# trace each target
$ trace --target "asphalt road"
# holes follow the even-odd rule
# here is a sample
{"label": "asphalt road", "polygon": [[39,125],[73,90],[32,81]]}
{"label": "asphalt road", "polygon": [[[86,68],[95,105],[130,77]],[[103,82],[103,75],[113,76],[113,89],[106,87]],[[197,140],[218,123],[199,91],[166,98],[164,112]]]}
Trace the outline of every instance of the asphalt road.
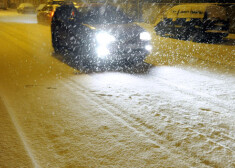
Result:
{"label": "asphalt road", "polygon": [[[146,61],[156,65],[144,73],[110,72],[84,74],[60,61],[59,56],[54,56],[50,36],[50,27],[36,24],[34,15],[21,15],[11,12],[0,16],[0,114],[1,118],[0,125],[0,167],[120,167],[225,167],[230,168],[235,166],[235,107],[234,103],[235,97],[234,45],[231,37],[222,44],[202,44],[153,36],[154,46],[153,54],[149,56]],[[19,20],[14,24],[12,20]],[[143,25],[149,29],[149,25]]]}

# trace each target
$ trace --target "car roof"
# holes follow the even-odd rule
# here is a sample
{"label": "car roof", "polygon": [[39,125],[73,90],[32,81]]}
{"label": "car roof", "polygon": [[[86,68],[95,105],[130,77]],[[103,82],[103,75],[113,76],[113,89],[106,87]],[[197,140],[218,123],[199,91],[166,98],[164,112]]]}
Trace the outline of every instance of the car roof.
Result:
{"label": "car roof", "polygon": [[62,6],[58,4],[47,4],[43,7],[49,7],[47,6],[52,7],[53,7],[54,11],[57,7]]}
{"label": "car roof", "polygon": [[[207,3],[203,4],[197,4],[194,3],[190,4],[185,4],[177,5],[171,8],[177,10],[182,10],[184,8],[190,9],[190,8],[194,10],[198,10],[196,9],[200,10],[199,9],[203,11],[207,11],[205,10],[209,7],[214,7],[212,6],[217,7],[219,6],[216,4],[211,4]],[[223,8],[222,5],[221,8]]]}
{"label": "car roof", "polygon": [[22,3],[19,5],[24,6],[34,6],[30,3]]}
{"label": "car roof", "polygon": [[48,0],[47,3],[50,4],[62,4],[67,3],[63,0]]}
{"label": "car roof", "polygon": [[90,8],[95,7],[110,6],[114,6],[106,3],[77,3],[76,5],[80,7],[92,7]]}
{"label": "car roof", "polygon": [[66,2],[63,0],[50,0],[46,1],[50,3],[51,2]]}
{"label": "car roof", "polygon": [[[226,14],[225,8],[216,4],[183,4],[181,5],[177,5],[173,7],[166,12],[166,16],[171,19],[175,20],[178,18],[198,18],[203,19],[205,16],[205,12],[209,12],[211,16],[225,20],[227,19]],[[209,18],[209,15],[208,16]]]}
{"label": "car roof", "polygon": [[46,4],[46,6],[50,6],[57,7],[62,5],[56,4]]}
{"label": "car roof", "polygon": [[43,4],[39,4],[38,7],[40,6],[44,6],[48,4],[44,3]]}

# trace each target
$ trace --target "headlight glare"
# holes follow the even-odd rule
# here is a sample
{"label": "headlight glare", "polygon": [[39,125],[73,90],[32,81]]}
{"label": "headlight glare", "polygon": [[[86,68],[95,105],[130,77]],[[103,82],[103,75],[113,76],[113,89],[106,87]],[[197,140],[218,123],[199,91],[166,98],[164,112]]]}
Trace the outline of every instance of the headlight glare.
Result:
{"label": "headlight glare", "polygon": [[152,47],[153,49],[152,45],[147,45],[146,44],[145,49],[150,52],[151,50],[152,52]]}
{"label": "headlight glare", "polygon": [[106,45],[111,43],[115,41],[116,40],[115,37],[106,32],[100,32],[96,35],[96,39],[98,43],[102,45]]}
{"label": "headlight glare", "polygon": [[108,55],[110,54],[109,49],[106,47],[104,46],[100,46],[96,48],[96,52],[98,57],[100,58],[104,58]]}
{"label": "headlight glare", "polygon": [[151,40],[151,36],[150,33],[146,32],[142,32],[141,34],[140,32],[140,39],[146,41]]}

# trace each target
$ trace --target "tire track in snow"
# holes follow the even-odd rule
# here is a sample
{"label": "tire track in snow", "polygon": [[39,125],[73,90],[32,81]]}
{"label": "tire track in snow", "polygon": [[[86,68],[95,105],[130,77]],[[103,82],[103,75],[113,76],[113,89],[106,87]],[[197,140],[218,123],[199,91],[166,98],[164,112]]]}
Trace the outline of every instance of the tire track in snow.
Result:
{"label": "tire track in snow", "polygon": [[[160,77],[151,75],[151,79],[149,78],[147,78],[151,80],[145,80],[145,79],[141,77],[137,77],[146,81],[144,82],[147,83],[159,83],[163,86],[167,86],[172,90],[184,95],[188,95],[195,98],[199,99],[200,102],[203,102],[203,104],[207,104],[208,102],[214,106],[217,107],[218,104],[220,104],[220,108],[225,109],[226,109],[227,105],[228,102],[224,101],[220,99],[217,99],[216,103],[212,100],[216,99],[216,98],[205,93],[196,91],[193,91],[188,88],[179,86],[176,84],[171,83],[167,81],[167,79]],[[195,128],[191,128],[191,131],[197,132],[198,135],[202,135],[209,138],[211,142],[212,142],[221,146],[229,151],[235,152],[233,148],[228,146],[226,143],[226,140],[229,140],[231,143],[231,145],[235,143],[235,139],[232,134],[230,135],[223,132],[221,133],[220,131],[220,136],[215,136],[214,138],[210,137],[212,136],[208,137],[210,135],[206,135],[207,132],[202,133],[202,130],[198,130],[196,131]],[[180,113],[176,113],[178,114],[174,116],[170,113],[168,114],[171,118],[175,118],[174,119],[181,115]],[[216,138],[223,138],[223,139],[225,142],[224,144],[217,142],[219,140]],[[184,123],[180,122],[181,118],[178,117],[178,118],[177,122],[181,125],[184,125]],[[150,101],[150,103],[152,107],[154,107],[154,103],[155,102]],[[233,109],[227,109],[228,112],[235,111]],[[94,78],[98,80],[100,79],[95,76],[91,76]],[[207,112],[208,113],[211,112],[205,109]],[[187,108],[192,108],[191,106]],[[214,112],[212,111],[211,111],[212,114]],[[180,108],[184,108],[186,107],[182,107]],[[214,134],[213,131],[212,134]],[[152,105],[151,102],[153,103]],[[173,113],[175,112],[174,110]],[[221,101],[221,105],[220,103]],[[232,104],[231,107],[232,108]]]}
{"label": "tire track in snow", "polygon": [[32,164],[35,168],[40,168],[39,164],[37,162],[37,160],[36,160],[32,150],[27,142],[26,136],[25,136],[23,131],[22,131],[21,127],[18,123],[16,118],[15,118],[13,110],[6,100],[3,96],[0,96],[0,102],[2,99],[3,104],[5,107],[15,128],[16,132],[17,132],[20,139],[21,140],[25,150],[31,160]]}
{"label": "tire track in snow", "polygon": [[191,91],[193,90],[182,86],[176,85],[178,84],[173,84],[172,82],[168,82],[168,80],[162,77],[158,77],[154,76],[157,80],[169,86],[178,92],[182,92],[180,93],[196,97],[199,99],[209,103],[227,110],[228,111],[235,110],[229,102],[222,99],[217,98],[214,96],[209,95],[206,93],[201,92],[197,91]]}
{"label": "tire track in snow", "polygon": [[[225,143],[229,140],[231,143],[229,144],[235,144],[235,138],[230,135],[223,130],[219,130],[222,129],[218,125],[216,129],[221,131],[220,132],[221,133],[213,138],[212,139],[212,134],[215,134],[219,132],[214,132],[216,133],[212,132],[215,131],[215,125],[212,126],[208,128],[204,128],[208,126],[202,123],[204,123],[210,121],[210,125],[211,124],[213,119],[209,118],[207,118],[209,113],[210,112],[206,112],[207,116],[201,113],[201,114],[198,115],[202,118],[199,118],[199,117],[195,119],[190,118],[191,126],[193,128],[186,127],[188,128],[186,128],[182,126],[186,124],[189,119],[181,116],[182,114],[176,110],[168,112],[165,111],[166,115],[169,116],[164,119],[169,121],[169,120],[173,121],[174,120],[178,122],[174,122],[183,129],[187,129],[188,131],[192,131],[197,132],[198,135],[201,135],[209,138],[211,142],[218,144],[223,147],[230,151],[234,151],[231,146]],[[186,107],[179,107],[185,111],[188,111],[188,109],[193,108],[191,109],[195,111],[199,109],[194,109],[194,107],[187,107],[187,110]],[[225,142],[224,144],[220,142],[216,142],[219,140],[217,139],[223,139]],[[157,115],[159,118],[163,118],[166,117],[158,113]],[[155,103],[151,102],[150,102],[149,106],[154,107]],[[169,104],[167,105],[171,106],[167,108],[173,109],[175,107]],[[199,128],[195,128],[195,125],[200,126]],[[224,123],[226,123],[225,119],[223,119],[224,121]],[[208,131],[210,133],[211,135],[208,135]],[[200,130],[203,129],[205,130]]]}
{"label": "tire track in snow", "polygon": [[[233,104],[231,105],[231,109],[227,109],[227,104],[229,104],[229,102],[224,101],[220,99],[218,99],[213,96],[208,95],[208,94],[196,91],[191,91],[190,89],[183,87],[177,85],[169,82],[165,79],[160,77],[153,77],[158,79],[157,80],[157,81],[168,86],[176,91],[181,93],[182,94],[183,94],[198,98],[200,102],[201,99],[204,102],[208,103],[208,102],[213,105],[216,106],[219,104],[220,104],[219,108],[225,109],[229,112],[234,111],[235,111],[235,109],[232,108]],[[229,140],[235,143],[235,138],[231,136],[224,133],[220,133],[221,137],[227,140]],[[221,145],[219,146],[223,146],[227,149],[234,152],[234,150],[229,148],[229,147],[220,143],[216,142],[216,141],[216,139],[214,139],[210,138],[212,142],[215,142],[219,144]],[[205,133],[200,133],[198,130],[198,133],[204,135],[205,137]],[[181,116],[180,115],[180,114],[177,115],[173,117]],[[216,102],[215,102],[211,100],[216,100]],[[208,113],[210,112],[206,109],[204,110],[208,111]],[[179,123],[180,119],[180,117],[178,121]],[[181,108],[183,108],[182,106]],[[203,110],[202,108],[201,110]],[[183,124],[182,122],[181,124]],[[193,130],[195,130],[194,128]]]}
{"label": "tire track in snow", "polygon": [[[183,155],[180,151],[177,146],[172,146],[171,142],[168,142],[167,138],[163,136],[157,132],[153,130],[153,127],[132,116],[128,115],[128,112],[123,109],[119,106],[115,104],[114,104],[109,100],[103,97],[97,97],[97,95],[91,92],[87,88],[83,86],[79,83],[73,80],[69,80],[72,82],[70,83],[64,83],[69,89],[74,88],[79,89],[79,95],[82,96],[89,101],[91,101],[106,112],[107,113],[111,115],[119,121],[123,123],[136,132],[141,135],[145,135],[154,144],[161,148],[171,157],[173,152],[178,158],[176,159],[180,159],[183,163],[186,160],[196,161],[193,164],[199,164],[200,162],[200,166],[204,165],[206,167],[213,167],[216,165],[208,160],[205,160],[203,157],[197,156],[197,154],[192,155],[189,151],[188,154],[190,155]],[[192,167],[192,163],[191,164],[187,166]]]}
{"label": "tire track in snow", "polygon": [[[151,140],[155,142],[155,139],[159,139],[160,138],[162,142],[173,138],[174,140],[174,137],[169,137],[169,134],[163,134],[162,131],[158,130],[151,125],[147,123],[143,119],[136,117],[133,115],[128,115],[128,112],[116,104],[115,104],[108,99],[104,97],[100,97],[98,98],[96,94],[91,92],[88,88],[79,83],[72,79],[70,79],[72,83],[70,84],[74,87],[79,88],[79,90],[83,90],[88,96],[90,98],[92,97],[93,101],[96,102],[101,102],[98,104],[103,104],[101,105],[105,107],[105,109],[110,109],[110,112],[114,115],[116,115],[125,121],[131,126],[137,129],[138,128],[140,132],[144,132],[148,137],[151,137]],[[216,142],[216,139],[213,139],[204,133],[202,133],[199,131],[192,128],[188,128],[180,127],[180,125],[184,125],[184,123],[179,122],[180,120],[179,121],[178,119],[176,123],[173,119],[168,119],[168,124],[175,125],[179,126],[177,128],[191,132],[192,134],[189,138],[199,137],[209,146],[212,144],[222,150],[222,149],[226,151],[226,153],[234,153],[234,151],[228,147],[218,142]],[[192,157],[200,159],[202,163],[206,163],[204,164],[213,167],[215,167],[219,164],[213,161],[213,159],[211,160],[206,159],[205,156],[201,155],[198,154],[197,151],[193,151],[189,149],[185,148],[181,146],[177,143],[176,145],[175,143],[175,149],[180,148],[188,152]],[[180,143],[184,139],[181,139],[177,141]],[[227,138],[232,138],[227,135]],[[235,140],[233,139],[229,139],[233,141]],[[171,146],[172,144],[168,145]],[[157,136],[157,138],[154,137]]]}
{"label": "tire track in snow", "polygon": [[[0,30],[3,34],[3,35],[7,37],[7,40],[12,41],[10,42],[16,45],[14,46],[18,46],[18,48],[28,55],[32,57],[29,58],[34,58],[34,60],[39,60],[34,56],[37,50],[32,50],[35,49],[40,49],[37,47],[46,47],[42,45],[41,41],[40,41],[36,39],[40,39],[36,36],[35,38],[35,35],[26,35],[26,33],[23,33],[24,30],[12,28],[10,25],[6,24],[0,23],[1,28],[4,28]],[[28,49],[30,49],[27,47],[31,47],[33,49],[29,51]],[[45,36],[41,39],[44,39],[49,36]],[[38,35],[37,33],[36,35]]]}
{"label": "tire track in snow", "polygon": [[[18,38],[14,38],[14,37],[13,35],[6,32],[4,32],[0,30],[1,38],[5,38],[7,40],[11,43],[15,45],[14,46],[18,47],[16,48],[22,51],[22,53],[26,53],[28,55],[32,55],[31,53],[21,46],[19,46],[19,43],[23,42],[19,39]],[[24,47],[29,44],[24,43]]]}
{"label": "tire track in snow", "polygon": [[[232,111],[235,111],[234,106],[235,108],[234,104],[230,104],[229,101],[225,101],[222,99],[217,98],[214,96],[210,96],[209,94],[197,91],[193,91],[192,89],[181,86],[178,85],[171,82],[167,82],[169,81],[165,78],[157,76],[152,76],[155,80],[153,81],[157,81],[169,86],[169,87],[182,94],[188,95],[196,98],[203,101],[204,102],[211,104],[218,107],[218,105],[221,109],[225,109],[229,112],[231,112],[227,114],[230,115]],[[235,139],[232,135],[224,134],[226,133],[221,133],[219,138],[223,138],[225,140],[230,140],[231,142],[231,143],[235,144]],[[227,146],[217,142],[216,136],[215,139],[210,138],[211,142],[215,142],[221,146],[225,147],[228,150],[234,152],[234,149],[229,149],[231,148]],[[198,130],[198,133],[204,135],[205,137],[205,133],[200,133]],[[208,110],[206,109],[205,109],[206,111]],[[146,82],[148,82],[147,80]],[[179,114],[178,116],[180,116]],[[179,119],[178,121],[180,121]],[[181,124],[183,124],[182,122]],[[193,130],[195,130],[194,128]],[[177,115],[176,116],[177,118]]]}
{"label": "tire track in snow", "polygon": [[[28,44],[33,41],[34,43],[34,47],[42,46],[41,45],[41,44],[37,37],[42,37],[42,39],[44,39],[48,38],[48,34],[50,34],[49,30],[50,29],[46,30],[47,27],[44,28],[46,29],[42,29],[41,25],[33,24],[35,25],[30,25],[30,27],[27,26],[25,29],[22,24],[16,23],[17,30],[15,27],[11,27],[13,26],[12,23],[0,23],[2,29],[0,30],[10,35],[14,38],[19,40],[27,44]],[[40,34],[36,31],[31,32],[32,28],[35,28],[40,29]],[[27,37],[28,40],[25,40],[27,39],[22,37]],[[28,32],[27,30],[28,28]]]}
{"label": "tire track in snow", "polygon": [[[222,128],[228,126],[224,126],[223,123],[225,123],[228,121],[224,120],[227,118],[220,118],[220,122],[223,120],[222,126],[219,125],[213,125],[213,128],[211,127],[205,129],[208,125],[202,124],[209,121],[210,124],[213,123],[213,119],[215,119],[214,114],[216,114],[212,111],[205,111],[205,115],[204,112],[199,113],[196,119],[194,117],[195,114],[192,114],[192,118],[190,118],[191,125],[193,126],[197,125],[198,127],[200,124],[200,127],[196,129],[195,127],[191,128],[187,128],[187,129],[196,131],[197,129],[197,133],[201,135],[208,136],[210,136],[210,138],[208,137],[211,141],[220,144],[220,146],[223,146],[230,151],[234,151],[230,145],[226,144],[227,139],[228,140],[232,143],[229,144],[235,144],[235,139],[232,135],[229,135],[228,128],[226,128],[227,133],[225,130],[220,130]],[[176,120],[179,125],[185,125],[184,121],[185,122],[187,122],[188,118],[183,119],[181,118],[185,118],[181,116],[182,114],[176,110],[173,111],[167,112],[166,111],[167,115],[172,119],[170,120]],[[197,107],[191,106],[185,107],[181,106],[179,107],[185,111],[188,111],[188,109],[192,109],[194,111],[198,111],[196,110],[203,111],[203,109],[198,109]],[[219,135],[218,135],[213,138],[212,139],[212,135],[217,133],[212,132],[214,131],[216,131],[214,130],[219,130]],[[217,139],[224,139],[222,140],[226,142],[224,143],[224,144],[220,142],[215,142],[219,140]],[[150,106],[154,107],[155,104],[152,102],[150,102]],[[170,104],[169,103],[170,109],[173,109],[175,107]],[[213,134],[211,135],[207,135],[208,133]],[[165,120],[169,120],[169,118],[168,118]],[[183,126],[182,129],[185,129]],[[207,117],[209,116],[210,118]],[[203,129],[205,130],[200,130]]]}

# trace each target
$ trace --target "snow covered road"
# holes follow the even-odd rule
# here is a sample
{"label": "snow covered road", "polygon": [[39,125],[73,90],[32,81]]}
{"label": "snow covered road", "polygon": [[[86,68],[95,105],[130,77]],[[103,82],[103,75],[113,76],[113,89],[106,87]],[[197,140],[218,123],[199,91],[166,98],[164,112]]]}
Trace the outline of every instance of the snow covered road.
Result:
{"label": "snow covered road", "polygon": [[[89,74],[83,74],[63,63],[53,56],[50,38],[50,27],[42,25],[19,23],[11,23],[1,22],[0,27],[0,112],[1,119],[0,126],[0,156],[0,167],[115,167],[199,167],[213,167],[230,168],[235,167],[235,73],[233,64],[234,58],[234,45],[216,44],[203,44],[173,40],[165,38],[155,37],[158,53],[148,58],[157,65],[160,58],[159,53],[171,53],[169,58],[163,57],[167,64],[153,67],[147,73],[132,74],[121,72],[109,72]],[[169,62],[173,60],[171,56],[178,55],[185,50],[186,43],[190,46],[195,46],[202,51],[217,49],[216,52],[232,61],[226,64],[215,61],[199,59],[194,57],[179,57],[169,66]]]}

